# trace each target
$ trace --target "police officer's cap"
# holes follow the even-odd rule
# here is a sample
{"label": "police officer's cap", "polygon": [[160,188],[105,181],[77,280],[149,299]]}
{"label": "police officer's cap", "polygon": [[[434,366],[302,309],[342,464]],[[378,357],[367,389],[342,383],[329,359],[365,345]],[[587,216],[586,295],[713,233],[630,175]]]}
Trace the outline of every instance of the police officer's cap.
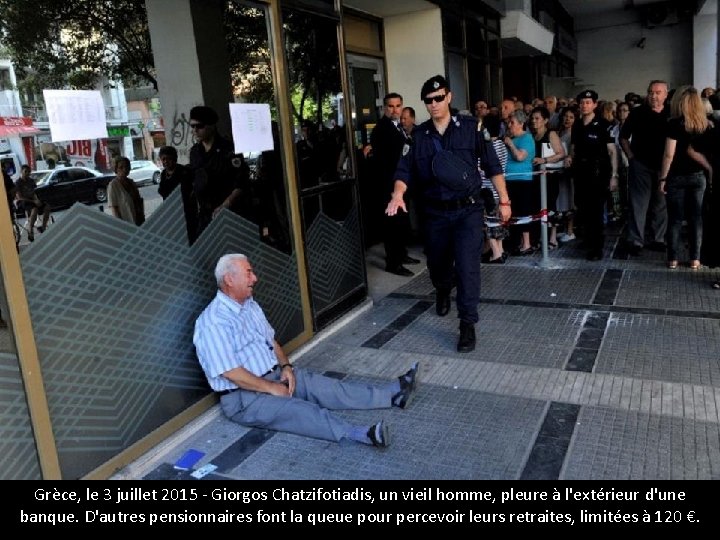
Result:
{"label": "police officer's cap", "polygon": [[215,110],[210,107],[206,106],[196,106],[191,109],[190,114],[190,119],[195,120],[204,124],[209,125],[216,125],[219,119],[218,115]]}
{"label": "police officer's cap", "polygon": [[421,90],[421,94],[420,98],[424,99],[426,95],[430,94],[443,88],[449,90],[449,85],[447,81],[444,77],[440,75],[436,75],[427,80],[423,85]]}
{"label": "police officer's cap", "polygon": [[592,90],[586,90],[577,95],[576,100],[578,102],[579,102],[583,99],[590,98],[593,102],[597,102],[598,100],[598,93]]}

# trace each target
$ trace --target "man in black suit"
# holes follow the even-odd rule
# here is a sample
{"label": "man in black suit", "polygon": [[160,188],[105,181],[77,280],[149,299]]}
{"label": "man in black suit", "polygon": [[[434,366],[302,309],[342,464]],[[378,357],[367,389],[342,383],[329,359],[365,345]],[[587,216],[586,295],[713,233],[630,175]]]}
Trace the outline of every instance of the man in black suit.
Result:
{"label": "man in black suit", "polygon": [[[377,192],[381,200],[385,200],[394,187],[394,174],[399,160],[403,153],[405,148],[409,148],[409,137],[403,129],[400,123],[400,118],[403,108],[403,97],[396,93],[388,93],[384,99],[384,115],[372,130],[370,141],[370,148],[365,148],[365,156],[370,156],[373,162]],[[384,215],[382,231],[386,256],[386,271],[401,276],[414,276],[413,272],[406,268],[403,264],[418,264],[419,260],[409,257],[406,246],[410,232],[410,224],[408,214],[404,212],[399,212],[393,216]]]}

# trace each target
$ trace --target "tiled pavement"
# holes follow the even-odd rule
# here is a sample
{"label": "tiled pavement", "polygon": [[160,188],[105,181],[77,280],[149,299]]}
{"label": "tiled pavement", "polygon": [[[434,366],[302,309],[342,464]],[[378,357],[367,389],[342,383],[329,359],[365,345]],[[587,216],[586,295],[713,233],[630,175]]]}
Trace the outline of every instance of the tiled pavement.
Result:
{"label": "tiled pavement", "polygon": [[390,380],[418,359],[422,364],[421,385],[409,410],[349,411],[341,414],[359,423],[371,423],[383,416],[391,425],[393,444],[384,452],[352,443],[331,443],[297,436],[241,427],[224,419],[217,406],[165,444],[119,472],[116,478],[189,478],[189,473],[174,470],[172,464],[189,447],[206,453],[196,468],[211,463],[219,468],[205,478],[254,479],[720,479],[720,293],[709,286],[720,274],[714,269],[668,271],[663,265],[663,254],[647,252],[628,260],[615,235],[608,238],[604,261],[590,263],[570,244],[550,253],[549,268],[539,267],[540,256],[511,258],[506,265],[485,265],[482,269],[482,297],[477,350],[468,354],[456,353],[457,318],[435,316],[433,289],[425,269],[387,295],[370,301],[292,356],[296,365],[356,380]]}

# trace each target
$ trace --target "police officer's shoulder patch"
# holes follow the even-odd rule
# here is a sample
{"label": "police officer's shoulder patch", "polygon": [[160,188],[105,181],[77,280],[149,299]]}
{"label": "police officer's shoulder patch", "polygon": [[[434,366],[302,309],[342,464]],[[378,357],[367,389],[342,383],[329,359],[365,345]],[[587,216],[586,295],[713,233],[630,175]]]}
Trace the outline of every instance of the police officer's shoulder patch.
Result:
{"label": "police officer's shoulder patch", "polygon": [[410,145],[406,143],[406,145],[405,143],[402,150],[402,154],[403,156],[407,155],[410,150]]}

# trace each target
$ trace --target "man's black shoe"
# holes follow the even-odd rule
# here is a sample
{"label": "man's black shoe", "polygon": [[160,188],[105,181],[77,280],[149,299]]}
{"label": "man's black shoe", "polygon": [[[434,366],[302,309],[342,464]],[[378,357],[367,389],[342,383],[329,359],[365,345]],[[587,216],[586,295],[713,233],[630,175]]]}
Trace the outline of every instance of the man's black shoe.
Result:
{"label": "man's black shoe", "polygon": [[436,289],[436,312],[438,316],[444,317],[449,313],[451,305],[450,292],[449,290],[447,291],[439,289]]}
{"label": "man's black shoe", "polygon": [[393,267],[386,267],[385,270],[390,273],[405,277],[409,277],[414,276],[413,272],[401,265]]}
{"label": "man's black shoe", "polygon": [[663,242],[652,242],[646,247],[651,251],[657,252],[661,252],[663,253],[667,251],[667,245]]}
{"label": "man's black shoe", "polygon": [[390,443],[389,430],[387,424],[386,425],[383,419],[376,424],[370,427],[368,431],[367,436],[374,446],[380,448],[386,448]]}
{"label": "man's black shoe", "polygon": [[460,335],[457,347],[458,352],[470,352],[475,349],[476,341],[475,326],[471,323],[460,321]]}
{"label": "man's black shoe", "polygon": [[642,251],[642,246],[629,242],[627,245],[627,249],[628,253],[632,256],[639,256]]}
{"label": "man's black shoe", "polygon": [[603,258],[603,254],[601,250],[591,250],[587,253],[586,258],[586,260],[591,261],[598,261],[602,259]]}
{"label": "man's black shoe", "polygon": [[392,404],[404,410],[410,403],[414,396],[415,388],[416,390],[419,371],[419,363],[415,362],[411,368],[403,375],[398,378],[400,386],[400,391],[392,397]]}
{"label": "man's black shoe", "polygon": [[422,262],[420,261],[422,260],[407,256],[403,259],[402,263],[405,264],[418,264]]}

